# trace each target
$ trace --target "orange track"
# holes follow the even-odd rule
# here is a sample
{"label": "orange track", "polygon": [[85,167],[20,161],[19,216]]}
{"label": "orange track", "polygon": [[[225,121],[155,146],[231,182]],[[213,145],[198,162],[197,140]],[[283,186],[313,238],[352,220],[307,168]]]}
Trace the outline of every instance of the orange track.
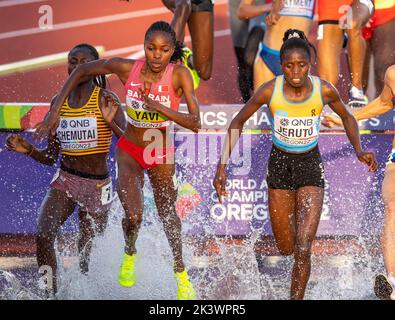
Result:
{"label": "orange track", "polygon": [[[0,39],[0,64],[9,63],[55,53],[67,51],[79,43],[86,42],[96,45],[103,45],[107,51],[110,50],[142,44],[145,32],[151,23],[158,20],[164,20],[170,22],[172,14],[168,12],[162,15],[149,16],[62,30],[16,37],[7,39]],[[90,0],[68,1],[55,0],[30,4],[0,8],[1,33],[24,29],[37,27],[40,16],[38,9],[43,4],[52,5],[54,17],[54,24],[128,12],[163,7],[160,0],[126,2],[117,0],[108,0],[104,1]],[[47,69],[0,77],[0,102],[49,102],[51,98],[59,89],[66,77],[66,65]],[[230,36],[224,36],[215,39],[215,48],[214,67],[212,79],[201,84],[198,93],[199,103],[238,103],[240,98],[237,86],[235,60]],[[215,6],[215,30],[224,30],[229,29],[227,14],[227,4]],[[118,80],[112,79],[110,83],[112,89],[123,99],[123,89]]]}
{"label": "orange track", "polygon": [[[151,23],[158,20],[170,21],[173,15],[167,11],[163,14],[136,18],[68,29],[15,37],[6,39],[0,39],[0,64],[9,63],[55,53],[67,51],[78,43],[86,42],[96,45],[103,45],[107,51],[110,50],[142,44],[145,32]],[[53,8],[53,24],[57,24],[91,18],[163,7],[161,0],[141,1],[134,0],[130,2],[115,0],[98,1],[94,0],[83,0],[75,1],[53,0],[1,8],[0,13],[0,20],[2,24],[0,34],[23,29],[37,28],[39,19],[43,15],[38,12],[40,5],[48,4]],[[237,83],[237,70],[236,61],[230,35],[215,38],[214,55],[214,66],[212,79],[201,83],[197,96],[201,104],[231,104],[240,103],[240,96]],[[57,92],[67,76],[66,71],[66,65],[41,70],[0,77],[0,102],[49,102],[52,96]],[[215,31],[229,29],[227,10],[227,4],[221,4],[218,0],[215,9]],[[123,99],[124,91],[118,79],[111,79],[110,84],[111,88]],[[314,42],[315,38],[315,27],[309,38]]]}

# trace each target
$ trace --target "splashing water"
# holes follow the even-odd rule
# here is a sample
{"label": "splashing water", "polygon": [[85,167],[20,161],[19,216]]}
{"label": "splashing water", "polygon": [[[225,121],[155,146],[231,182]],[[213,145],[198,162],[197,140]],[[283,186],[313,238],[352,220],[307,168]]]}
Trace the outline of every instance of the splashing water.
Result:
{"label": "splashing water", "polygon": [[[117,277],[123,253],[124,242],[121,221],[124,213],[119,200],[115,199],[110,214],[108,226],[103,236],[96,239],[92,249],[89,273],[85,275],[80,273],[75,251],[71,245],[58,254],[58,276],[59,286],[58,299],[176,299],[177,290],[172,268],[173,264],[172,255],[161,223],[152,205],[152,197],[145,198],[145,209],[143,222],[137,242],[138,258],[136,266],[137,274],[137,283],[131,288],[123,288],[118,284]],[[188,239],[187,232],[191,227],[185,218],[183,228],[183,256],[199,299],[231,299],[235,300],[250,299],[288,299],[293,261],[293,257],[257,256],[253,248],[260,235],[260,230],[254,230],[248,238],[238,243],[226,244],[222,238],[214,238],[215,242],[218,247],[218,253],[214,255],[209,253],[197,254],[196,245]],[[341,255],[313,255],[311,275],[306,291],[305,299],[373,299],[372,281],[379,264],[365,249],[357,254],[351,250]],[[10,271],[0,271],[0,299],[41,299],[35,288],[35,279],[28,280],[28,284]],[[199,223],[204,226],[206,217],[202,217]],[[359,239],[360,246],[365,247],[364,239]],[[144,190],[144,194],[150,194],[150,190]]]}
{"label": "splashing water", "polygon": [[0,300],[39,300],[40,297],[28,289],[24,287],[18,279],[13,273],[6,271],[0,270]]}

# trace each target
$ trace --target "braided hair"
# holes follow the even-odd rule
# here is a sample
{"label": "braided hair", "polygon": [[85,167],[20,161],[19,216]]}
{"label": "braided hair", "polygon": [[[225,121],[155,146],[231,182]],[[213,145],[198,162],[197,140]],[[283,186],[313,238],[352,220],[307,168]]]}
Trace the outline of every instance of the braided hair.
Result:
{"label": "braided hair", "polygon": [[173,54],[170,60],[170,62],[174,62],[181,59],[183,55],[183,50],[184,44],[181,42],[176,40],[176,35],[174,30],[170,24],[164,21],[157,21],[150,26],[146,32],[145,37],[145,41],[146,41],[150,38],[152,34],[158,31],[166,33],[170,36],[171,39],[175,49]]}
{"label": "braided hair", "polygon": [[308,56],[310,62],[311,58],[311,53],[310,48],[312,48],[314,52],[315,56],[317,56],[316,50],[314,46],[309,42],[306,36],[303,31],[295,29],[288,29],[284,34],[283,40],[283,44],[280,50],[280,62],[282,62],[285,54],[288,51],[294,49],[301,49],[305,51]]}
{"label": "braided hair", "polygon": [[[95,47],[91,45],[86,43],[76,45],[71,51],[70,49],[70,53],[75,50],[87,50],[89,53],[94,59],[95,60],[99,60],[99,54]],[[104,89],[106,88],[106,76],[104,75],[99,75],[94,78],[94,83],[101,88]]]}

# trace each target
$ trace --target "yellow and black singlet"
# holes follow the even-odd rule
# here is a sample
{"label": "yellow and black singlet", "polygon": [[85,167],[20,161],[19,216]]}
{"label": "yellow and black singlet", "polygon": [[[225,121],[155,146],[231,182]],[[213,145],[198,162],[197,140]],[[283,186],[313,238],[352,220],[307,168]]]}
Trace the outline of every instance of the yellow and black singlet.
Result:
{"label": "yellow and black singlet", "polygon": [[80,108],[70,108],[67,98],[61,109],[60,116],[60,122],[57,131],[57,136],[61,144],[62,155],[80,156],[104,153],[109,153],[112,135],[112,131],[103,118],[99,105],[99,101],[100,87],[96,86],[93,91],[87,103]]}
{"label": "yellow and black singlet", "polygon": [[275,85],[269,105],[270,117],[272,129],[272,139],[274,144],[286,151],[299,153],[308,151],[316,146],[318,142],[318,138],[320,127],[320,116],[324,105],[321,90],[321,81],[319,77],[309,76],[312,86],[312,90],[310,96],[305,100],[301,102],[291,102],[285,97],[283,89],[284,81],[284,76],[278,76],[275,81]]}

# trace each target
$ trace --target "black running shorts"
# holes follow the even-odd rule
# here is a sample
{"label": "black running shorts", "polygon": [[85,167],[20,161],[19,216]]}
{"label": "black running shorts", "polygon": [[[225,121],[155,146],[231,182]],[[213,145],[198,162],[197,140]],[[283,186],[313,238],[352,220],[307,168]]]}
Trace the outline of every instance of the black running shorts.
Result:
{"label": "black running shorts", "polygon": [[213,10],[214,4],[214,0],[192,0],[191,3],[191,8],[192,12],[212,12]]}
{"label": "black running shorts", "polygon": [[314,186],[324,188],[324,170],[318,146],[305,153],[295,154],[285,152],[273,146],[269,158],[267,178],[268,187],[274,189],[296,190],[302,187],[309,186]]}

